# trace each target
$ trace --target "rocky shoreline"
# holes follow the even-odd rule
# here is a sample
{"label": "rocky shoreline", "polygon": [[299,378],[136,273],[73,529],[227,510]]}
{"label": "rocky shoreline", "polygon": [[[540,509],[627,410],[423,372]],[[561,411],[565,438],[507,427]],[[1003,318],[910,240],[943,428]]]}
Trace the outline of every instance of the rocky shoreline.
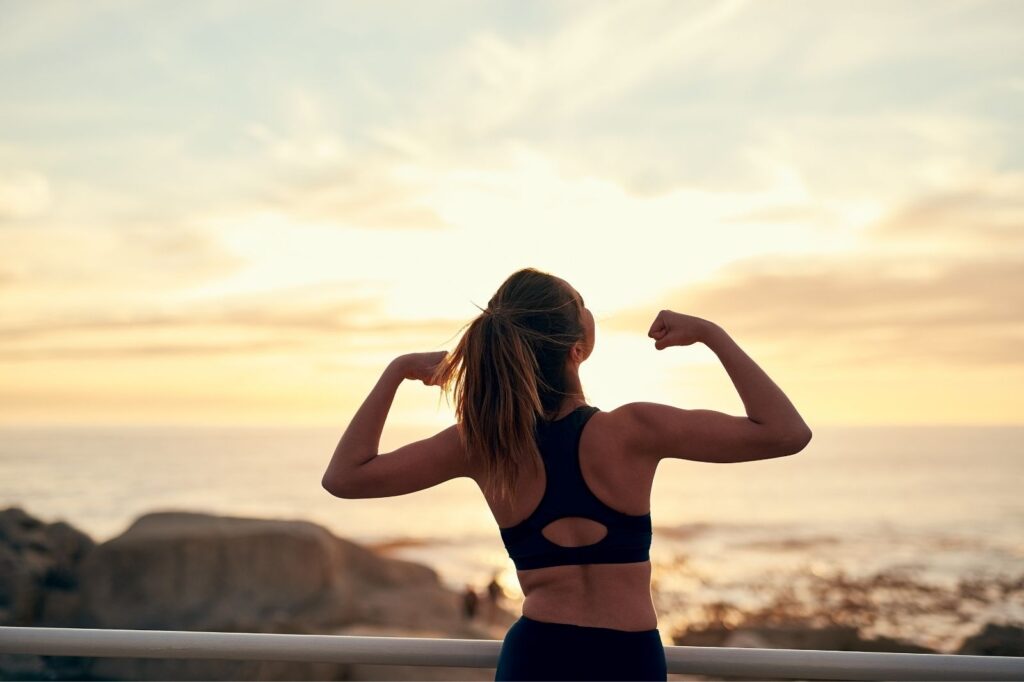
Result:
{"label": "rocky shoreline", "polygon": [[[463,595],[446,587],[431,566],[393,558],[338,536],[309,521],[248,518],[178,511],[143,514],[122,534],[100,544],[64,521],[45,523],[16,506],[0,511],[0,625],[64,627],[329,634],[500,639],[519,614],[501,609],[488,624],[464,617]],[[0,679],[158,680],[167,679],[493,679],[494,669],[484,669],[285,662],[0,655]],[[929,653],[928,648],[890,638],[861,639],[855,627],[813,627],[801,623],[753,624],[737,627],[721,626],[690,630],[673,636],[677,645],[792,648]],[[957,653],[1024,656],[1024,628],[991,623],[964,641]]]}

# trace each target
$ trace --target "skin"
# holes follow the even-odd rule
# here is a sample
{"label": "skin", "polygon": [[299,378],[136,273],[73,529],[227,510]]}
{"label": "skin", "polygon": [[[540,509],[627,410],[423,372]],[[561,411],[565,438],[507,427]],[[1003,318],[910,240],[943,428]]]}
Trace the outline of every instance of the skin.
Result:
{"label": "skin", "polygon": [[[566,397],[557,418],[569,413],[585,403],[582,386],[579,376],[579,366],[593,353],[596,337],[596,328],[594,316],[590,310],[584,305],[583,310],[584,314],[583,319],[585,332],[583,341],[576,344],[570,351],[566,369],[567,381],[567,391],[570,395]],[[582,295],[565,280],[555,277],[561,282],[583,303]]]}
{"label": "skin", "polygon": [[[322,480],[323,487],[338,498],[361,499],[408,494],[463,476],[473,479],[481,490],[499,527],[510,527],[528,516],[538,504],[546,483],[542,477],[521,477],[521,496],[510,506],[486,495],[480,471],[472,466],[458,439],[457,423],[429,438],[409,444],[389,453],[378,453],[380,437],[398,386],[406,380],[419,380],[429,385],[430,370],[446,355],[443,351],[434,353],[414,353],[401,356],[390,363],[349,424],[334,453]],[[524,595],[523,614],[538,620],[630,630],[647,630],[658,626],[650,591],[650,561],[625,564],[567,565],[517,571]],[[647,514],[654,466],[645,461],[638,472],[635,461],[629,468],[623,458],[623,444],[609,413],[599,412],[590,418],[580,438],[580,458],[586,481],[600,498],[614,508],[632,514]],[[586,404],[578,369],[591,355],[595,345],[595,323],[593,313],[584,306],[584,338],[570,349],[566,368],[568,394],[556,419]],[[573,546],[597,542],[606,532],[601,523],[576,517],[557,520],[544,529],[545,536],[558,544]],[[631,480],[628,491],[614,482]],[[581,300],[580,293],[567,282],[560,280]]]}

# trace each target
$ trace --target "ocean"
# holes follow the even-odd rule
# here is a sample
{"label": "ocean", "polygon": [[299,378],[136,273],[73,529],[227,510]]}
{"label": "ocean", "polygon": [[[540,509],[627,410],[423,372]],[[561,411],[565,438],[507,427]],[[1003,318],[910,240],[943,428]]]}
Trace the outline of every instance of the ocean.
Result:
{"label": "ocean", "polygon": [[[1024,623],[1024,427],[816,427],[809,447],[791,457],[732,465],[662,459],[652,492],[653,544],[653,594],[662,631],[678,631],[712,621],[736,623],[747,613],[797,615],[810,621],[831,618],[859,626],[865,636],[879,634],[900,637],[947,652],[988,621]],[[131,427],[0,428],[0,507],[18,506],[46,521],[65,520],[101,542],[119,534],[140,514],[162,510],[191,510],[230,515],[315,521],[341,537],[379,547],[390,555],[430,564],[450,587],[461,591],[468,583],[481,590],[495,573],[513,607],[523,596],[487,505],[471,479],[457,479],[411,495],[365,500],[338,500],[322,489],[319,483],[344,428]],[[381,441],[382,452],[432,434],[433,430],[387,426]]]}

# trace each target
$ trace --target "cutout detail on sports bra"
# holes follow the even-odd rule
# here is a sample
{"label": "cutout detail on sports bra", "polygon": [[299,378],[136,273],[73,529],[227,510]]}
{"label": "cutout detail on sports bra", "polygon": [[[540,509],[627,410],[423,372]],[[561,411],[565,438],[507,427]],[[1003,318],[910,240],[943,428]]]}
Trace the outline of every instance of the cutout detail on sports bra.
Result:
{"label": "cutout detail on sports bra", "polygon": [[[597,544],[609,533],[606,525],[589,518],[577,516],[567,516],[555,520],[547,524],[541,531],[544,537],[555,544],[564,547],[577,547]],[[577,542],[573,542],[573,536],[578,534],[587,539]],[[573,529],[582,526],[577,532],[573,534]]]}

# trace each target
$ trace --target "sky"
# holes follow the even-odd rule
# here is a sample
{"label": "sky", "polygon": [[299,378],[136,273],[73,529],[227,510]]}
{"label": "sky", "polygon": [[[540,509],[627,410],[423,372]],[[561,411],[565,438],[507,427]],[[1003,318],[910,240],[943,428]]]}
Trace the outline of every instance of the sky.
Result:
{"label": "sky", "polygon": [[[580,372],[589,403],[606,410],[639,400],[744,414],[743,404],[713,351],[702,345],[656,351],[646,331],[661,308],[703,317],[721,326],[779,384],[809,425],[1024,424],[1024,53],[1024,3],[929,0],[845,2],[538,1],[478,2],[74,2],[0,1],[0,425],[236,424],[345,426],[391,359],[409,352],[449,350],[505,278],[522,267],[536,267],[569,280],[596,317],[596,347]],[[442,428],[454,421],[453,405],[436,388],[409,381],[398,389],[389,423]]]}

